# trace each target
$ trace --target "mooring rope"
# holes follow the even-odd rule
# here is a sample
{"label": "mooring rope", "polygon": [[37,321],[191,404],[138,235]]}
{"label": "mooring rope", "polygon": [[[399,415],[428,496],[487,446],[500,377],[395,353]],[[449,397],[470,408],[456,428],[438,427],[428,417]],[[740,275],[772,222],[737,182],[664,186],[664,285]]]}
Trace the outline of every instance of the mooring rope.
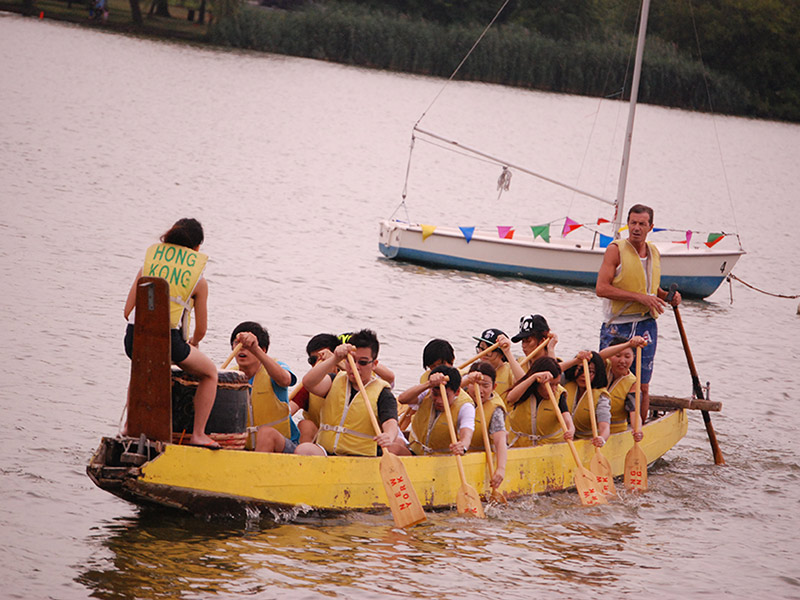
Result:
{"label": "mooring rope", "polygon": [[787,295],[774,293],[766,291],[750,284],[746,282],[737,276],[732,273],[729,273],[728,280],[735,280],[741,283],[747,287],[752,289],[758,292],[774,297],[789,299],[795,299],[800,298],[800,294],[792,295]]}

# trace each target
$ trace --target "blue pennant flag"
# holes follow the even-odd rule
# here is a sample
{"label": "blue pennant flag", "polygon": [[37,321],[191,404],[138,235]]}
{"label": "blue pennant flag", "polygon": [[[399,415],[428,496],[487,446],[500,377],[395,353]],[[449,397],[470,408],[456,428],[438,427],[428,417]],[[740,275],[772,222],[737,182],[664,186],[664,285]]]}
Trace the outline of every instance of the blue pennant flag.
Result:
{"label": "blue pennant flag", "polygon": [[605,248],[609,246],[609,244],[613,241],[613,237],[600,234],[600,240],[599,244],[601,248]]}
{"label": "blue pennant flag", "polygon": [[475,229],[474,225],[473,227],[459,227],[466,240],[468,244],[471,240],[473,236]]}

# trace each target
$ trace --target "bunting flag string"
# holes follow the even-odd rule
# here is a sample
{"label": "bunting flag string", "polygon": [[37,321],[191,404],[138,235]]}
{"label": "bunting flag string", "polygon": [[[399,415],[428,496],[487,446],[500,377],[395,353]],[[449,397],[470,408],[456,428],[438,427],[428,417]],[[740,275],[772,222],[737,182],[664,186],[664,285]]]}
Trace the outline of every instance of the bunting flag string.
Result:
{"label": "bunting flag string", "polygon": [[532,232],[535,240],[537,237],[541,237],[546,243],[550,243],[550,224],[544,224],[546,225],[531,226]]}
{"label": "bunting flag string", "polygon": [[566,216],[564,225],[562,231],[562,237],[564,237],[576,229],[581,227],[583,225],[573,220]]}
{"label": "bunting flag string", "polygon": [[707,247],[711,248],[725,237],[725,234],[719,233],[712,233],[708,235],[708,238],[705,244]]}
{"label": "bunting flag string", "polygon": [[471,240],[474,234],[475,228],[474,226],[470,227],[459,227],[467,243],[469,243]]}
{"label": "bunting flag string", "polygon": [[498,234],[500,238],[505,239],[512,239],[514,232],[513,226],[497,226]]}
{"label": "bunting flag string", "polygon": [[435,232],[436,226],[432,225],[421,224],[423,242],[424,241]]}

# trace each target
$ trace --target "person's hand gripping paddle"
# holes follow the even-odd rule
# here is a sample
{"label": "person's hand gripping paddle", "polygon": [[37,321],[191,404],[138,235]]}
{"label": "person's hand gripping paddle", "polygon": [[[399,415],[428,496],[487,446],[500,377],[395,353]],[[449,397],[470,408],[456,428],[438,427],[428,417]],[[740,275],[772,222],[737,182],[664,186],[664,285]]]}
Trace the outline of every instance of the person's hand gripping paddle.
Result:
{"label": "person's hand gripping paddle", "polygon": [[[469,514],[481,518],[486,518],[478,492],[471,486],[467,483],[461,456],[455,455],[459,474],[461,482],[461,486],[457,494],[456,499],[457,509],[459,513]],[[444,383],[440,383],[439,388],[450,433],[452,444],[458,443],[453,420]]]}
{"label": "person's hand gripping paddle", "polygon": [[[403,528],[418,524],[426,519],[424,511],[400,458],[384,449],[379,465],[380,473],[388,499],[388,503],[396,526]],[[361,395],[365,404],[376,435],[381,435],[381,430],[355,362],[352,355],[348,354],[347,359],[355,378]]]}

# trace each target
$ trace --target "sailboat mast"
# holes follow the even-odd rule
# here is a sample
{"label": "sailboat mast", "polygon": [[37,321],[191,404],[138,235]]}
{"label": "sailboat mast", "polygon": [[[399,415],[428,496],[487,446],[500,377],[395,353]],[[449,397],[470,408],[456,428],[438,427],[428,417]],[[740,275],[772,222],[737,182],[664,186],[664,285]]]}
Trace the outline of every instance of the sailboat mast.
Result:
{"label": "sailboat mast", "polygon": [[614,239],[620,238],[619,231],[622,219],[629,162],[632,139],[634,121],[640,81],[643,54],[645,42],[650,0],[642,0],[641,13],[635,58],[634,68],[629,105],[629,111],[618,185],[617,197],[615,202],[614,231]]}

